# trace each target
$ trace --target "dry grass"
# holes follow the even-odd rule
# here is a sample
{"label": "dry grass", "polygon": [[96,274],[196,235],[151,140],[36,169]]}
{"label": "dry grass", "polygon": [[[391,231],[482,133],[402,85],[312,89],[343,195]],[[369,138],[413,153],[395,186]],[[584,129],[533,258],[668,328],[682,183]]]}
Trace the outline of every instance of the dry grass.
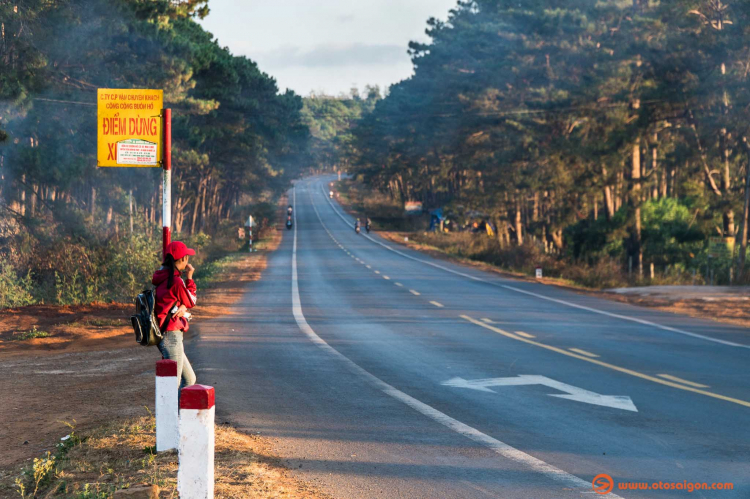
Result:
{"label": "dry grass", "polygon": [[[141,484],[157,484],[161,490],[160,497],[168,498],[177,497],[176,486],[178,460],[176,452],[154,454],[155,436],[154,419],[149,416],[101,427],[80,438],[73,436],[70,443],[60,445],[57,456],[53,456],[54,465],[42,480],[36,497],[51,498],[66,497],[81,499],[111,497],[115,491]],[[264,441],[241,433],[227,426],[216,426],[215,497],[220,498],[321,498],[328,497],[304,483],[291,478],[281,465],[266,455]],[[26,497],[32,497],[35,486],[34,467],[30,466],[21,474],[0,478],[0,496],[5,497],[22,497],[18,483],[25,485]]]}

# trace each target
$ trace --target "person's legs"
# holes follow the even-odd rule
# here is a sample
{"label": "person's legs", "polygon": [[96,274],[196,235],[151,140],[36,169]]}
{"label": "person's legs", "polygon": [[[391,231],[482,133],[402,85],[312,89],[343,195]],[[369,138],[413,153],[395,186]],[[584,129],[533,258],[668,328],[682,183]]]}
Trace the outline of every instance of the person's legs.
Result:
{"label": "person's legs", "polygon": [[159,348],[164,358],[174,360],[177,364],[177,375],[180,390],[185,387],[196,384],[196,376],[193,369],[184,352],[183,335],[183,331],[168,331],[164,336],[163,341],[159,344]]}
{"label": "person's legs", "polygon": [[[182,338],[182,331],[167,331],[164,335],[163,340],[157,345],[164,359],[174,360],[177,365],[177,381],[180,383],[184,366],[184,354]],[[180,394],[181,385],[178,389],[178,407],[181,393]]]}
{"label": "person's legs", "polygon": [[183,367],[182,372],[180,389],[189,386],[196,384],[196,376],[192,367],[187,357],[184,353],[184,346],[182,355],[183,361]]}

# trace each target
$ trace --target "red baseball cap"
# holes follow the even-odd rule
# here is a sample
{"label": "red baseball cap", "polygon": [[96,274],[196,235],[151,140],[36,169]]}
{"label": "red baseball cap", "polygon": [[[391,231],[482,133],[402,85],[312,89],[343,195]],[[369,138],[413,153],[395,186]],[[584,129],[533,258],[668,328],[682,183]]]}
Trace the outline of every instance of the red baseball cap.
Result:
{"label": "red baseball cap", "polygon": [[194,250],[189,248],[183,243],[179,241],[174,241],[167,245],[166,251],[166,255],[171,255],[175,261],[180,259],[185,256],[191,256],[196,254]]}

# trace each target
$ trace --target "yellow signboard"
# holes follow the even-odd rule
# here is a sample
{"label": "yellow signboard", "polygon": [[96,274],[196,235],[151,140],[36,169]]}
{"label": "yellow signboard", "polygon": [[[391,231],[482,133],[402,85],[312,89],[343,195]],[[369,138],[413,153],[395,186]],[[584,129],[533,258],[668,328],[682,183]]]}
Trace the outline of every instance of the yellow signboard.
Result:
{"label": "yellow signboard", "polygon": [[162,158],[162,130],[160,116],[163,105],[163,91],[143,89],[98,89],[97,94],[98,109],[97,116],[97,167],[158,167]]}

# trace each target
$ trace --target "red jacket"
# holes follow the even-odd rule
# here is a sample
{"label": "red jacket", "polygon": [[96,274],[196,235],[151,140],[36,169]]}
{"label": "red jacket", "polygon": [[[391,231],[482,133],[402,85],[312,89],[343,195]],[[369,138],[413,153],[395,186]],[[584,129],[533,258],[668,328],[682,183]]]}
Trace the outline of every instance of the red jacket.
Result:
{"label": "red jacket", "polygon": [[156,286],[154,312],[163,332],[176,330],[187,331],[189,328],[188,321],[183,317],[170,319],[168,323],[164,325],[167,315],[174,306],[184,305],[189,309],[194,307],[197,301],[196,294],[197,289],[195,283],[192,279],[188,279],[187,282],[183,281],[180,272],[175,270],[172,287],[167,289],[169,273],[169,269],[160,269],[154,273],[152,280],[152,284]]}

